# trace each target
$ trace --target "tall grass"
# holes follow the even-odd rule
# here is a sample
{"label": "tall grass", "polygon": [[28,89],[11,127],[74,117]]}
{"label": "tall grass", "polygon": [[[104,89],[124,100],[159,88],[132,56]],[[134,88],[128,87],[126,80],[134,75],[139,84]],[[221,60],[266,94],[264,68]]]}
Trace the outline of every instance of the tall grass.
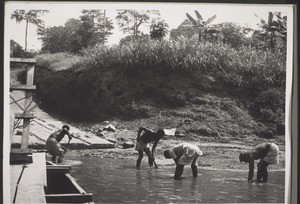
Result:
{"label": "tall grass", "polygon": [[235,49],[228,45],[219,42],[215,43],[206,42],[202,43],[198,43],[184,38],[180,38],[176,41],[157,41],[153,40],[133,41],[118,46],[110,47],[96,47],[87,49],[82,51],[80,60],[72,66],[74,67],[89,68],[93,67],[104,68],[112,68],[116,66],[131,70],[139,69],[156,70],[160,70],[167,72],[180,71],[195,74],[210,74],[225,82],[237,87],[270,86],[281,86],[285,84],[285,56],[279,52],[258,50],[251,47],[243,47]]}

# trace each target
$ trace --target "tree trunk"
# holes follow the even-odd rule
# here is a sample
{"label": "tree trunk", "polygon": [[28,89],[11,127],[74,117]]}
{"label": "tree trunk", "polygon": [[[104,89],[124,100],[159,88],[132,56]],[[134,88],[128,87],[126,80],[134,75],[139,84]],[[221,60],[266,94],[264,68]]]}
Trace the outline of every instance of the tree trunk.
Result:
{"label": "tree trunk", "polygon": [[25,49],[24,49],[26,52],[27,48],[27,38],[28,24],[28,19],[26,19],[26,24],[25,37]]}
{"label": "tree trunk", "polygon": [[103,46],[105,43],[105,34],[106,20],[106,11],[104,8],[104,16],[103,29]]}

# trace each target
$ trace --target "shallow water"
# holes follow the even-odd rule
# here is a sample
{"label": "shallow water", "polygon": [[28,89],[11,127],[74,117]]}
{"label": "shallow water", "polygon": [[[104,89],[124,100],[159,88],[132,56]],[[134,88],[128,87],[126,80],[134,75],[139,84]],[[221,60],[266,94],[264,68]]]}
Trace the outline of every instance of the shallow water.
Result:
{"label": "shallow water", "polygon": [[158,169],[149,168],[144,160],[139,171],[135,167],[135,161],[124,159],[117,159],[86,157],[81,158],[77,156],[69,156],[65,159],[64,164],[71,165],[72,169],[71,174],[85,191],[89,193],[93,193],[95,203],[284,203],[284,184],[285,180],[283,171],[269,172],[269,183],[253,183],[249,184],[247,181],[247,172],[224,171],[218,170],[205,170],[198,167],[198,177],[193,179],[190,167],[186,166],[183,175],[183,179],[178,181],[173,179],[174,170],[175,166],[168,165],[164,166],[160,165]]}

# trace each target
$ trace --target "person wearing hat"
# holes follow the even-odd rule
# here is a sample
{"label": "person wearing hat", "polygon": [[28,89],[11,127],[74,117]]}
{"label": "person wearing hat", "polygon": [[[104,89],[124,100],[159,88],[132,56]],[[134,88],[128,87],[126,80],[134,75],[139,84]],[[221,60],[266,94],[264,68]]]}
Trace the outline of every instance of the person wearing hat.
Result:
{"label": "person wearing hat", "polygon": [[[157,132],[155,132],[146,128],[140,127],[138,131],[138,135],[136,141],[135,149],[137,150],[139,155],[136,163],[136,167],[139,168],[143,157],[143,152],[145,152],[148,156],[148,160],[149,166],[152,166],[154,162],[154,151],[159,141],[165,134],[164,130],[162,129],[158,129]],[[152,143],[153,141],[152,149],[150,152],[150,143]],[[141,135],[142,131],[144,133]]]}
{"label": "person wearing hat", "polygon": [[241,153],[239,156],[239,161],[242,162],[249,163],[249,167],[248,180],[249,183],[252,183],[252,179],[254,174],[254,161],[260,159],[259,164],[258,162],[257,177],[257,182],[267,182],[268,178],[268,172],[267,168],[269,164],[278,164],[278,160],[279,150],[278,146],[274,143],[262,143],[258,145],[255,148],[250,151],[245,153]]}
{"label": "person wearing hat", "polygon": [[172,158],[175,162],[176,163],[176,167],[174,177],[175,180],[181,179],[180,178],[183,172],[185,164],[186,165],[191,165],[191,166],[193,177],[197,177],[198,172],[197,168],[198,164],[199,156],[203,155],[203,153],[199,148],[198,146],[192,144],[186,143],[183,143],[176,145],[169,149],[164,151],[164,157],[168,159]]}
{"label": "person wearing hat", "polygon": [[[66,134],[69,138],[70,141],[72,139],[72,135],[69,133],[70,127],[67,125],[63,125],[62,128],[52,133],[48,138],[46,142],[46,148],[48,152],[52,155],[52,157],[51,161],[54,163],[61,163],[63,159],[65,152],[65,148],[62,147],[59,143],[64,137]],[[56,161],[57,156],[58,156],[58,160]]]}

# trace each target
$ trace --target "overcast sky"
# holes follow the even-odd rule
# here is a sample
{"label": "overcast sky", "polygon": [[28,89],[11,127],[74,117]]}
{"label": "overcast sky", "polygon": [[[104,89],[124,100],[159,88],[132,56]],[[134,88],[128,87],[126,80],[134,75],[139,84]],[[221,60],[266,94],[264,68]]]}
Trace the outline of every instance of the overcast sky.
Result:
{"label": "overcast sky", "polygon": [[[97,3],[65,2],[60,3],[54,2],[6,2],[5,9],[5,40],[12,39],[20,44],[24,49],[25,33],[25,22],[20,23],[16,23],[14,19],[10,19],[12,12],[17,9],[23,9],[27,10],[34,9],[46,9],[50,11],[41,18],[43,19],[46,27],[64,25],[69,18],[79,18],[82,9],[105,9],[107,17],[114,20],[114,26],[113,35],[108,40],[109,44],[118,43],[119,39],[124,36],[115,22],[115,18],[117,14],[117,9],[157,10],[160,10],[161,18],[165,20],[169,26],[169,30],[176,28],[186,19],[186,13],[188,13],[194,17],[195,17],[194,10],[198,10],[205,20],[214,15],[218,15],[213,23],[230,22],[234,22],[238,23],[242,26],[247,26],[253,28],[255,28],[260,21],[255,15],[256,14],[266,20],[269,12],[282,12],[283,15],[287,15],[291,10],[291,6],[283,5],[249,5],[227,4],[188,3],[116,3],[112,2],[104,3]],[[40,49],[42,44],[37,35],[36,34],[36,26],[29,24],[28,31],[28,49]],[[145,30],[146,34],[150,32]]]}

